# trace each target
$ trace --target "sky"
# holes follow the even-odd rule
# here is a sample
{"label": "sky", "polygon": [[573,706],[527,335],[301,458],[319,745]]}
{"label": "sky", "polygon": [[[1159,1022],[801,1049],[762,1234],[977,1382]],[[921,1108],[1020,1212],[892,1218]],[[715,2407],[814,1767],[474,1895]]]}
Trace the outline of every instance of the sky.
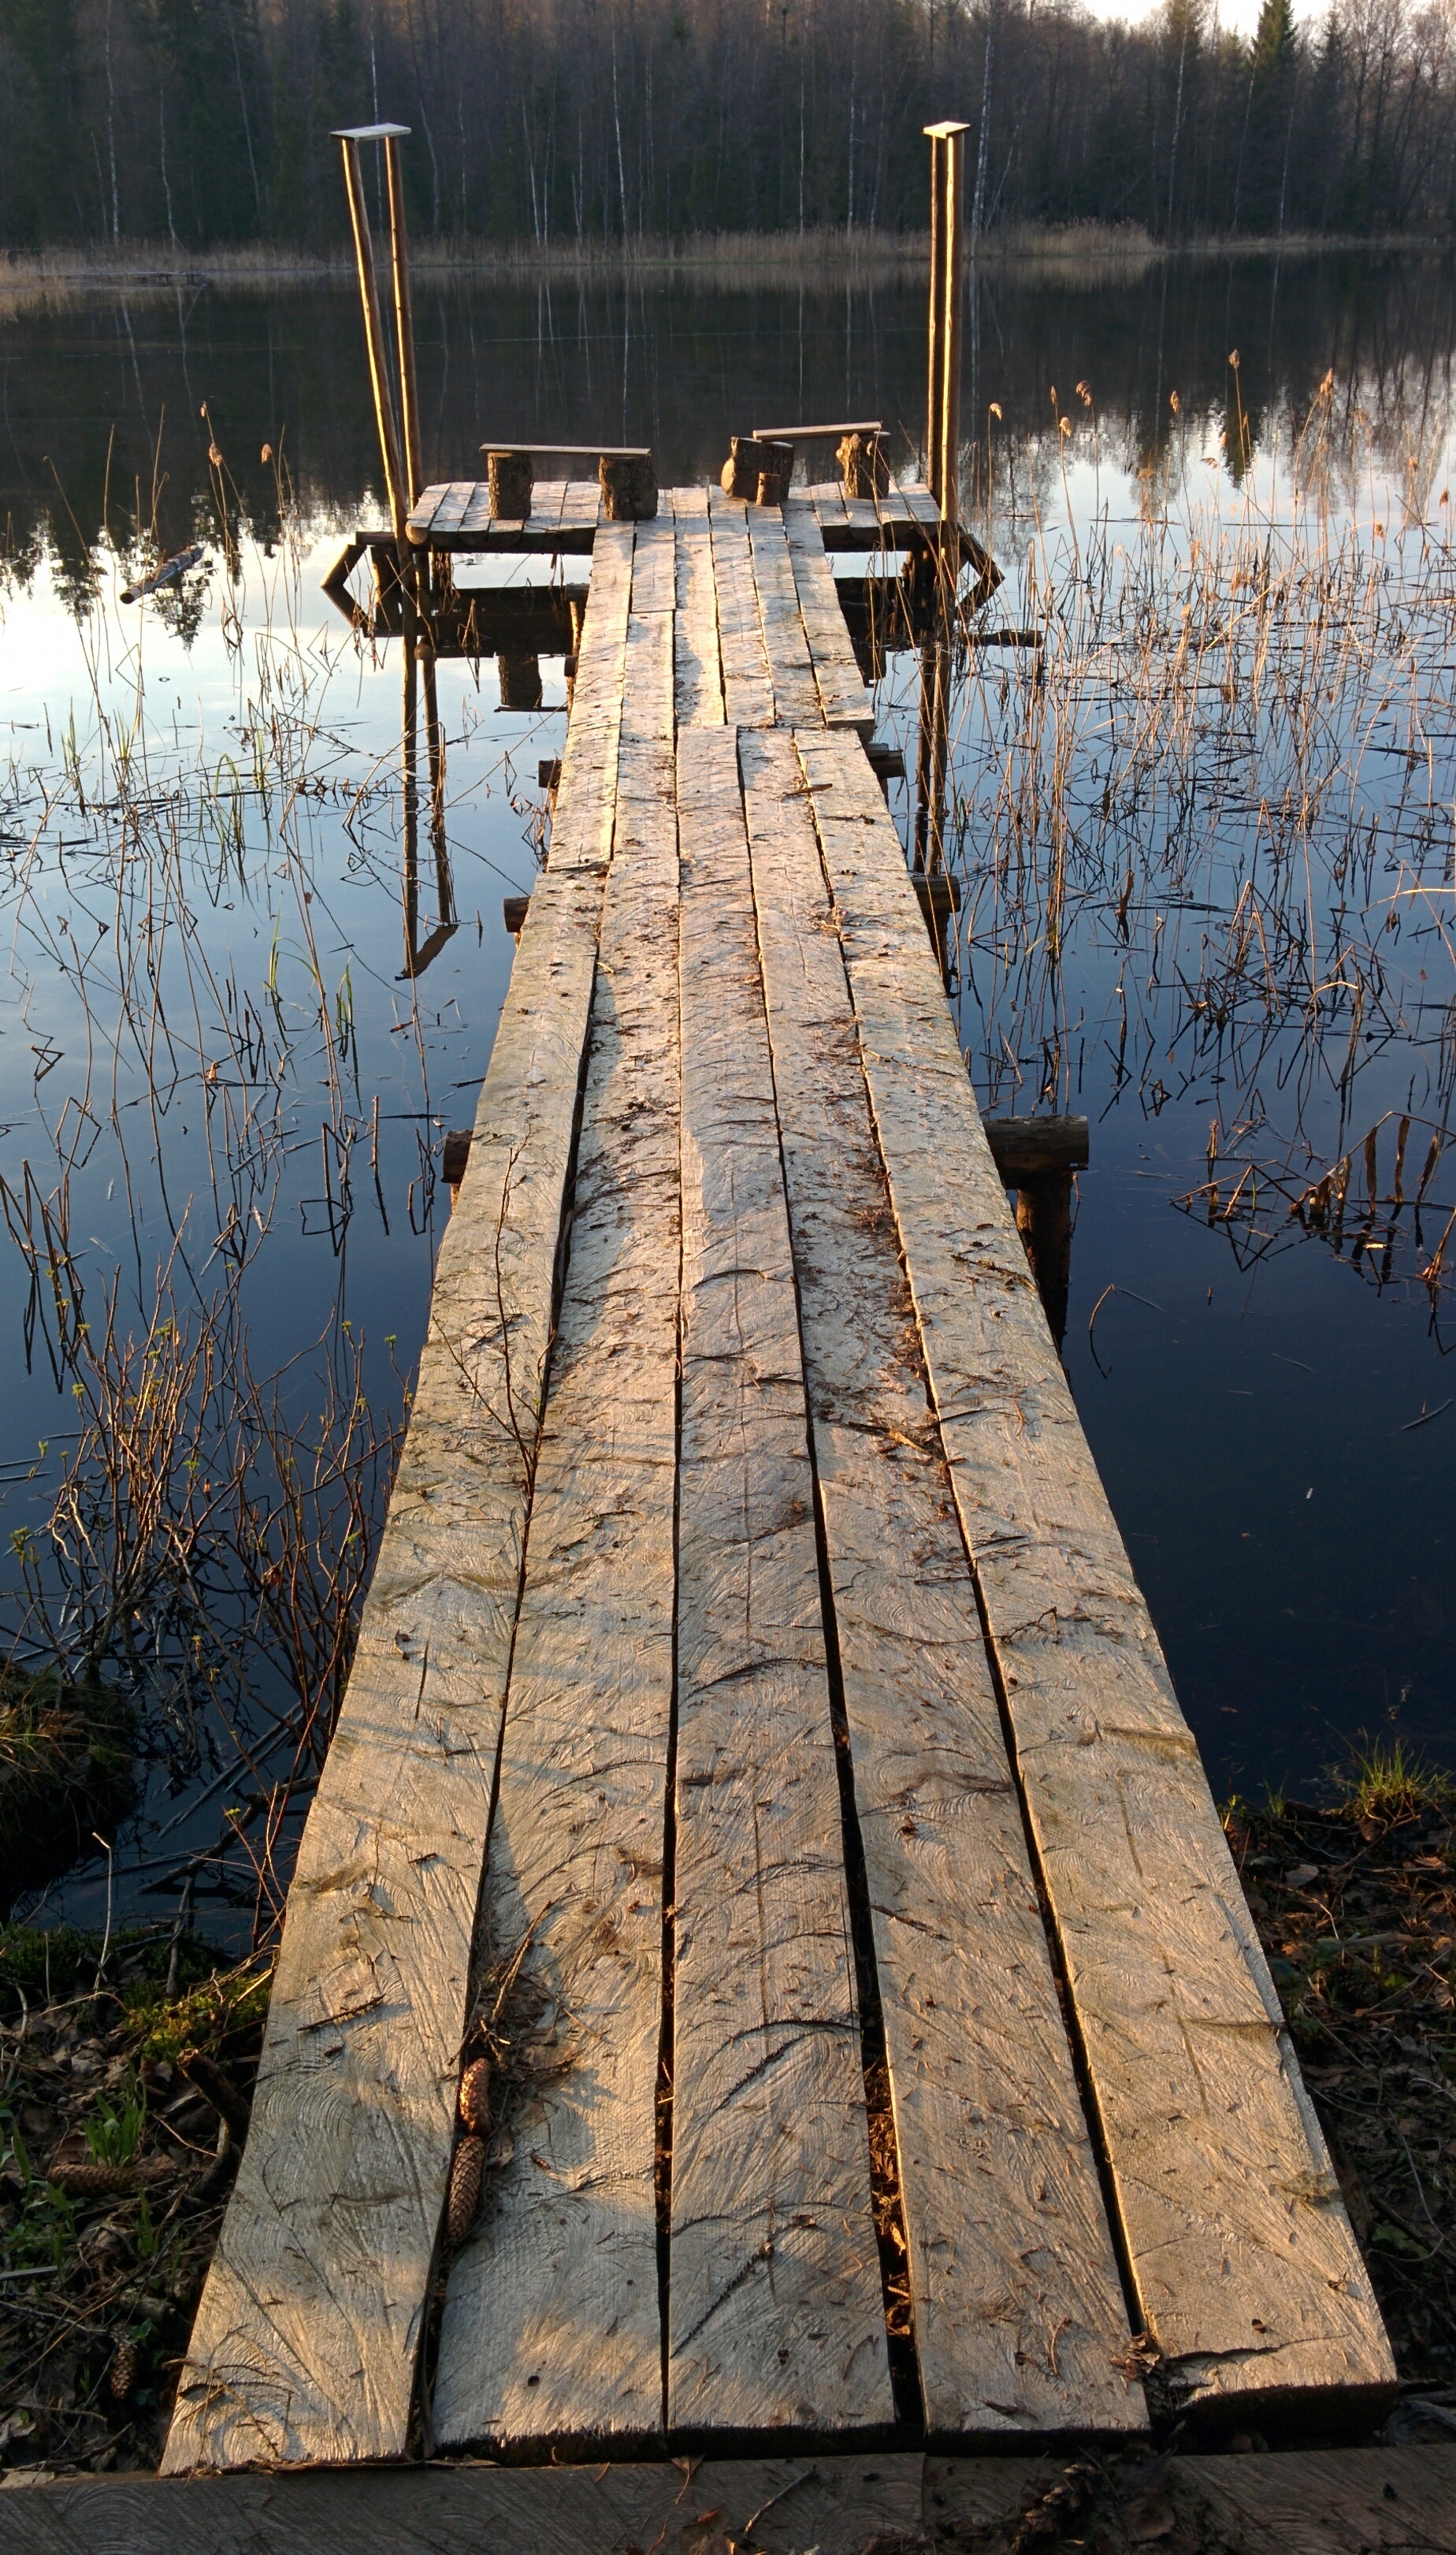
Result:
{"label": "sky", "polygon": [[[1162,0],[1084,0],[1094,16],[1137,22],[1154,14]],[[1252,35],[1260,13],[1261,0],[1218,0],[1219,23],[1246,36]],[[1320,0],[1294,0],[1295,21],[1307,21],[1324,15]]]}

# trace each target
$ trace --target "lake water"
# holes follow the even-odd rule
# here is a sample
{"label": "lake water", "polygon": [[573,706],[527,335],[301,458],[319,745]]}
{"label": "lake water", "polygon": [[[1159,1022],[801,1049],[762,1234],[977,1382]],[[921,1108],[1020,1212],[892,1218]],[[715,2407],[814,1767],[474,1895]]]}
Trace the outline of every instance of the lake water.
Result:
{"label": "lake water", "polygon": [[[964,389],[966,482],[1007,581],[988,618],[1045,628],[1046,655],[972,653],[955,693],[948,856],[963,884],[953,999],[983,1105],[1084,1111],[1093,1133],[1078,1199],[1066,1360],[1083,1419],[1216,1788],[1313,1784],[1362,1742],[1395,1734],[1452,1764],[1453,1313],[1438,1248],[1456,1193],[1442,1148],[1452,1089],[1456,581],[1448,537],[1453,275],[1440,261],[1156,264],[1115,279],[997,276],[975,294]],[[0,844],[7,975],[0,993],[0,1171],[11,1241],[0,1238],[0,1459],[11,1619],[36,1655],[94,1630],[121,1557],[135,1576],[105,1644],[145,1697],[154,1750],[146,1818],[113,1843],[124,1907],[163,1914],[229,1809],[240,1833],[210,1922],[244,1922],[287,1734],[289,1638],[256,1536],[279,1498],[277,1424],[294,1433],[284,1483],[338,1523],[334,1471],[357,1375],[376,1420],[398,1415],[427,1314],[443,1130],[469,1124],[512,963],[501,897],[530,888],[544,821],[536,769],[564,739],[562,664],[546,659],[540,711],[502,711],[493,660],[439,668],[445,758],[437,813],[456,924],[420,973],[405,967],[399,646],[360,642],[319,592],[346,532],[382,518],[357,310],[344,291],[227,293],[199,287],[0,311]],[[664,482],[714,475],[731,432],[784,415],[882,416],[908,468],[922,411],[923,295],[901,285],[839,292],[419,290],[417,327],[428,474],[469,476],[486,437],[651,442]],[[44,1533],[62,1464],[98,1411],[110,1465],[77,1486],[60,1554]],[[918,669],[893,654],[876,688],[883,735],[914,749]],[[239,1483],[251,1502],[256,1585],[190,1584],[237,1541]],[[204,557],[175,592],[124,605],[128,576],[194,542]],[[250,1445],[223,1462],[244,1354],[260,1389]],[[101,1860],[44,1905],[91,1913],[104,1893]],[[427,806],[417,950],[440,917]],[[169,1434],[171,1408],[202,1411],[201,1462]],[[282,1871],[303,1788],[273,1845]],[[223,1867],[195,1865],[199,1905]]]}

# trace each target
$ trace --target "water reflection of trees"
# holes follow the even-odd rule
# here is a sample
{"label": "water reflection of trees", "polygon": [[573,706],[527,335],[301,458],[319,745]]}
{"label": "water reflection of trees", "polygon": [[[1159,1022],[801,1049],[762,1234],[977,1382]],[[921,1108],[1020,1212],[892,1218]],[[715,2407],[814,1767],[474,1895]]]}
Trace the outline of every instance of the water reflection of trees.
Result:
{"label": "water reflection of trees", "polygon": [[1187,1181],[1180,1203],[1220,1228],[1244,1265],[1305,1237],[1318,1239],[1378,1283],[1420,1281],[1436,1303],[1452,1273],[1446,1144],[1456,1072],[1450,891],[1456,791],[1456,571],[1443,479],[1448,421],[1446,357],[1434,349],[1352,394],[1329,375],[1302,417],[1270,416],[1256,467],[1231,499],[1215,415],[1180,415],[1152,465],[1135,438],[1120,457],[1140,464],[1138,519],[1065,515],[1061,463],[1099,430],[1084,411],[1070,435],[1046,435],[1000,474],[991,519],[998,553],[1019,560],[1024,616],[1042,628],[1044,651],[1004,662],[973,652],[958,705],[949,856],[962,875],[960,1013],[977,1085],[993,1108],[1132,1110],[1154,1120],[1173,1103],[1195,1104],[1208,1126],[1206,1178]]}

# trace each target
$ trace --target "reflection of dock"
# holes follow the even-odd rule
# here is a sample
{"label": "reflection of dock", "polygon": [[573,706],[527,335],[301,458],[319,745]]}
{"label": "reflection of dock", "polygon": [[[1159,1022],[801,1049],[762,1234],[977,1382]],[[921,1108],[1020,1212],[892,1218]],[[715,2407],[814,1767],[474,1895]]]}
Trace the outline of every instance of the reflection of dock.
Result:
{"label": "reflection of dock", "polygon": [[532,895],[437,1280],[416,1401],[343,1713],[300,1853],[247,2147],[179,2394],[167,2465],[395,2459],[415,2442],[541,2460],[806,2446],[834,2447],[1124,2439],[1172,2412],[1224,2431],[1361,2427],[1394,2377],[1383,2331],[1189,1733],[1086,1445],[966,1076],[921,904],[866,750],[873,714],[824,552],[824,508],[672,490],[652,522],[596,522],[548,857]]}

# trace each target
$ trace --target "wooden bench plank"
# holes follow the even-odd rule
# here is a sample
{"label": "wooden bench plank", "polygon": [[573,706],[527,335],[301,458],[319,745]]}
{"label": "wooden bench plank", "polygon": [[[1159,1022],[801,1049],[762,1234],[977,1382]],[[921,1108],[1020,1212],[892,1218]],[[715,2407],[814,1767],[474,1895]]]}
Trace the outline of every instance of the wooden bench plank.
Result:
{"label": "wooden bench plank", "polygon": [[852,1004],[792,737],[747,732],[739,740],[820,1506],[884,2015],[926,2425],[932,2434],[1144,2430],[1148,2418],[1130,2361],[1127,2313],[1051,1970],[970,1574],[909,1310],[885,1176],[871,1124]]}
{"label": "wooden bench plank", "polygon": [[299,1851],[246,2145],[181,2380],[163,2467],[402,2457],[452,2142],[455,2080],[469,1985],[470,1951],[512,1639],[579,1075],[595,969],[602,875],[567,871],[537,882],[478,1109],[468,1168],[441,1247],[418,1389],[342,1713]]}
{"label": "wooden bench plank", "polygon": [[613,837],[616,774],[623,708],[634,548],[634,526],[604,527],[597,540],[577,661],[561,775],[552,815],[548,857],[551,865],[608,860]]}
{"label": "wooden bench plank", "polygon": [[709,515],[726,720],[733,725],[770,726],[774,723],[773,676],[767,654],[754,577],[745,504],[710,490]]}
{"label": "wooden bench plank", "polygon": [[753,572],[772,679],[776,723],[782,727],[822,724],[822,710],[781,510],[755,507],[747,513]]}
{"label": "wooden bench plank", "polygon": [[498,2123],[512,2151],[488,2182],[479,2231],[450,2268],[432,2415],[440,2444],[646,2440],[663,2431],[663,2397],[655,2179],[657,2075],[662,2012],[662,1874],[673,1670],[678,1219],[677,859],[671,747],[623,743],[566,1272],[541,1441],[487,1872],[488,1977],[502,1971],[530,1937],[515,2004],[541,2036],[542,2081]]}
{"label": "wooden bench plank", "polygon": [[842,937],[874,1115],[964,1533],[976,1569],[1040,1865],[1076,2015],[1140,2305],[1174,2404],[1241,2403],[1263,2427],[1267,2413],[1344,2389],[1354,2419],[1384,2401],[1395,2378],[1388,2343],[1197,1756],[1077,1417],[980,1123],[905,859],[864,754],[846,738],[798,739]]}
{"label": "wooden bench plank", "polygon": [[[708,521],[706,491],[672,491],[675,537],[674,702],[678,727],[724,724],[723,685],[711,534]],[[687,509],[677,502],[687,495],[702,496],[701,508]]]}
{"label": "wooden bench plank", "polygon": [[679,1473],[678,1708],[674,1800],[674,1961],[667,2412],[672,2430],[852,2429],[892,2418],[888,2349],[870,2191],[870,2162],[790,1252],[733,729],[687,729],[677,741],[681,897],[683,1321]]}
{"label": "wooden bench plank", "polygon": [[785,508],[785,522],[792,572],[812,662],[823,723],[831,727],[848,727],[867,739],[877,726],[874,706],[859,669],[833,576],[811,510],[795,500]]}

